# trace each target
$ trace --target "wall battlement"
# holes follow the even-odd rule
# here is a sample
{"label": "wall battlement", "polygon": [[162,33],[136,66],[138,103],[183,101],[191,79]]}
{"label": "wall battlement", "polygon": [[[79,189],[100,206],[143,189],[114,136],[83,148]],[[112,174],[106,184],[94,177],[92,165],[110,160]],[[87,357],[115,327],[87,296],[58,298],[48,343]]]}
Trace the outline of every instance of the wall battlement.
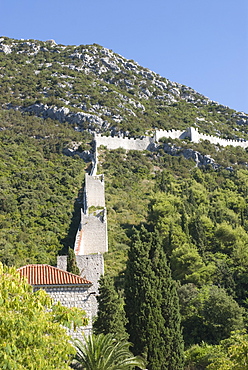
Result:
{"label": "wall battlement", "polygon": [[92,169],[90,174],[85,174],[85,182],[83,208],[81,215],[81,220],[77,234],[75,244],[75,251],[76,255],[84,255],[94,253],[104,253],[108,251],[107,224],[107,217],[105,205],[105,198],[104,175],[97,175],[98,147],[102,145],[110,149],[115,149],[122,148],[126,150],[154,150],[158,141],[163,137],[175,139],[183,139],[188,138],[193,142],[197,143],[201,140],[208,140],[210,143],[225,146],[229,145],[234,146],[240,146],[244,148],[248,148],[248,141],[223,139],[216,136],[199,133],[197,128],[191,127],[185,130],[155,130],[153,137],[147,136],[140,138],[135,138],[103,136],[100,134],[95,134],[95,145],[94,158],[92,162]]}
{"label": "wall battlement", "polygon": [[207,140],[211,143],[214,144],[218,144],[222,146],[239,146],[244,148],[248,148],[248,141],[247,141],[240,139],[241,140],[224,139],[216,136],[204,134],[199,133],[198,129],[191,127],[184,131],[176,130],[167,130],[169,131],[161,130],[155,130],[155,141],[157,142],[163,137],[175,139],[183,139],[188,138],[193,142],[197,143],[201,140]]}
{"label": "wall battlement", "polygon": [[199,133],[197,128],[190,127],[185,130],[177,130],[173,129],[169,130],[164,130],[160,129],[154,131],[153,137],[147,136],[143,138],[129,138],[105,136],[101,136],[101,134],[95,134],[96,153],[95,168],[97,164],[97,148],[101,145],[105,146],[109,149],[115,149],[122,148],[126,150],[152,150],[155,148],[155,144],[163,137],[174,139],[182,139],[189,138],[193,142],[197,143],[201,140],[207,140],[213,144],[218,144],[222,146],[239,146],[244,148],[248,148],[248,141],[240,139],[241,140],[224,139],[216,136],[204,134]]}
{"label": "wall battlement", "polygon": [[188,137],[192,140],[190,141],[198,143],[201,140],[207,140],[211,143],[214,144],[218,144],[222,146],[228,146],[228,145],[237,147],[238,146],[245,148],[247,148],[248,146],[248,141],[244,141],[240,139],[241,140],[224,139],[216,136],[204,134],[199,133],[197,129],[191,127],[191,128],[188,129],[189,136]]}
{"label": "wall battlement", "polygon": [[128,150],[150,150],[151,148],[154,144],[154,140],[152,137],[146,136],[143,138],[126,138],[128,137],[122,138],[124,137],[101,136],[101,134],[95,134],[95,137],[96,147],[98,147],[102,145],[107,147],[109,149],[115,149],[122,148]]}

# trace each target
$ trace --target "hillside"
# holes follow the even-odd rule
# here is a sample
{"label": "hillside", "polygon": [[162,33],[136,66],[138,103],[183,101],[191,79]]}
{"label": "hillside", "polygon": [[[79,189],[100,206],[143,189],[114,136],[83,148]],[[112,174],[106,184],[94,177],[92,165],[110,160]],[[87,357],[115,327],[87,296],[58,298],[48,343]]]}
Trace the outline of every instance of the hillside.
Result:
{"label": "hillside", "polygon": [[248,115],[238,112],[212,101],[190,88],[168,80],[147,69],[140,66],[132,60],[128,60],[112,51],[95,44],[91,45],[70,46],[58,45],[52,40],[44,42],[33,40],[16,40],[3,37],[0,40],[0,102],[4,108],[12,108],[46,118],[56,119],[62,122],[67,122],[80,130],[85,129],[90,131],[119,133],[123,132],[127,135],[142,135],[151,128],[178,129],[194,125],[202,132],[230,138],[247,138],[246,126],[248,122]]}
{"label": "hillside", "polygon": [[[45,262],[54,263],[56,254],[69,245],[73,245],[79,215],[80,199],[84,170],[90,165],[92,132],[139,136],[154,128],[185,128],[189,125],[198,127],[199,131],[230,138],[246,138],[247,115],[219,105],[188,87],[170,81],[109,50],[98,45],[78,46],[57,45],[54,41],[14,40],[3,36],[0,40],[1,142],[1,258],[5,263],[18,265],[28,262]],[[157,190],[156,184],[159,173],[166,168],[177,178],[191,176],[190,172],[195,166],[192,154],[210,155],[216,168],[228,167],[246,169],[248,160],[246,151],[240,148],[216,149],[215,145],[180,142],[176,140],[170,144],[162,144],[154,154],[102,150],[100,171],[106,174],[110,252],[106,258],[107,268],[115,275],[122,271],[129,242],[129,230],[135,225],[147,221],[149,204]],[[68,157],[63,154],[69,150],[77,156]]]}
{"label": "hillside", "polygon": [[[248,115],[218,104],[190,88],[168,80],[111,51],[98,45],[74,46],[57,45],[54,41],[18,40],[1,37],[0,43],[0,261],[7,265],[20,266],[29,263],[55,263],[57,254],[65,254],[74,241],[79,222],[85,170],[89,172],[94,151],[93,133],[141,138],[155,129],[175,129],[186,130],[189,126],[198,128],[199,132],[230,139],[248,140]],[[104,256],[106,274],[115,278],[116,285],[121,289],[129,250],[133,243],[133,233],[140,233],[140,240],[145,241],[145,228],[155,233],[166,254],[178,291],[185,343],[186,347],[203,342],[216,345],[233,330],[240,330],[247,326],[248,236],[248,151],[240,146],[223,146],[205,141],[194,143],[186,138],[182,140],[164,137],[149,150],[142,151],[118,149],[109,151],[104,145],[98,148],[98,173],[104,173],[106,203],[108,219],[109,252]]]}

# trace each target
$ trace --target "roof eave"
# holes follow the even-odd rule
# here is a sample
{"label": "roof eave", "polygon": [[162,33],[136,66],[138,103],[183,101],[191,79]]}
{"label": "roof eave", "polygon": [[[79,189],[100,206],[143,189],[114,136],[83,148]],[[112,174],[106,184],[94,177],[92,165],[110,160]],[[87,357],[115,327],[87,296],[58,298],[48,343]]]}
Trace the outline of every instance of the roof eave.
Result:
{"label": "roof eave", "polygon": [[79,283],[77,284],[30,284],[34,287],[42,288],[45,287],[52,287],[56,288],[61,287],[81,287],[88,288],[92,286],[94,284],[90,283],[92,284],[83,283]]}

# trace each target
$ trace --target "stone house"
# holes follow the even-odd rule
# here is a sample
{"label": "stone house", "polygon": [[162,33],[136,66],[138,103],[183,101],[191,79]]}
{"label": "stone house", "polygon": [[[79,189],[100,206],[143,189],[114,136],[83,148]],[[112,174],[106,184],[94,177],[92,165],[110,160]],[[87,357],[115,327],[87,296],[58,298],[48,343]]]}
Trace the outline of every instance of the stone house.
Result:
{"label": "stone house", "polygon": [[29,284],[32,285],[34,290],[43,289],[51,296],[55,303],[60,302],[63,306],[70,307],[77,307],[81,308],[86,312],[86,316],[89,320],[89,325],[75,332],[71,330],[67,333],[73,337],[82,338],[82,330],[87,335],[91,333],[92,329],[92,323],[95,301],[95,294],[92,290],[93,285],[90,281],[83,277],[72,274],[59,268],[44,264],[31,264],[19,268],[20,275],[26,277]]}

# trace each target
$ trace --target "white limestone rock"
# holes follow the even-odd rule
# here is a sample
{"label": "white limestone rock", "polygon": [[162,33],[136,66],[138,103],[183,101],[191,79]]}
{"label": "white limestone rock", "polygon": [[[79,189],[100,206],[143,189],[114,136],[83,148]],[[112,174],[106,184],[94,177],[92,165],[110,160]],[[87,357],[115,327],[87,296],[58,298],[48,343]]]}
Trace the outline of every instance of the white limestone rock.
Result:
{"label": "white limestone rock", "polygon": [[12,51],[11,45],[1,44],[0,47],[0,52],[4,52],[6,54],[10,54]]}

